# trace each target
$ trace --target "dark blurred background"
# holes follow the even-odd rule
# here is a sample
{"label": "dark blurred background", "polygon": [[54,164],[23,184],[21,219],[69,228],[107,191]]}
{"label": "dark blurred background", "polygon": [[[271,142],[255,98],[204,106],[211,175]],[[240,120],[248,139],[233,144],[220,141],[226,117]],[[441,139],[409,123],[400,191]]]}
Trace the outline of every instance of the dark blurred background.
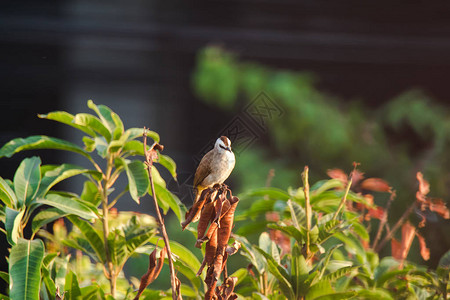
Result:
{"label": "dark blurred background", "polygon": [[[347,105],[362,107],[365,113],[357,116],[365,118],[375,111],[374,125],[388,102],[413,87],[422,90],[411,97],[433,107],[440,115],[436,118],[427,113],[427,118],[438,120],[432,127],[415,128],[421,121],[420,107],[413,117],[406,112],[397,127],[387,122],[381,125],[386,134],[384,142],[394,144],[399,140],[410,148],[405,153],[413,163],[423,149],[435,144],[437,139],[429,136],[439,134],[439,151],[428,154],[437,159],[425,162],[433,181],[440,187],[433,196],[448,199],[449,174],[445,168],[448,164],[448,114],[450,55],[450,3],[443,1],[378,1],[374,2],[309,0],[295,1],[111,1],[74,0],[58,1],[1,1],[0,6],[0,84],[1,95],[0,145],[16,137],[43,134],[80,141],[71,128],[37,118],[37,114],[61,109],[73,113],[88,111],[86,101],[91,98],[95,103],[107,105],[120,115],[126,127],[148,126],[160,134],[167,151],[177,162],[178,172],[187,178],[196,167],[195,158],[202,149],[208,146],[253,97],[237,93],[225,97],[230,103],[227,109],[215,104],[201,91],[202,77],[210,75],[200,65],[209,58],[202,55],[206,46],[214,45],[227,53],[232,53],[236,63],[250,62],[275,76],[277,72],[307,72],[314,82],[307,87],[322,95],[321,102],[326,108],[329,98],[336,107],[346,110]],[[285,161],[276,172],[294,174],[279,187],[300,186],[299,173],[305,163],[316,167],[315,179],[326,178],[326,168],[340,167],[348,171],[351,167],[348,161],[364,159],[355,154],[341,160],[342,151],[323,161],[321,156],[312,157],[310,149],[295,149],[287,154],[272,145],[280,140],[272,136],[290,129],[279,128],[259,132],[256,142],[248,147],[249,151],[263,151],[259,159],[247,159],[247,166],[260,161]],[[264,186],[267,170],[262,170],[253,181],[239,179],[245,170],[237,169],[231,180],[240,191],[252,185]],[[31,154],[25,153],[9,159],[0,159],[0,176],[11,179],[21,159]],[[417,187],[414,177],[420,163],[403,172],[407,181],[399,184],[410,188],[400,204],[412,201]],[[431,252],[435,260],[450,247],[448,230],[433,237],[440,245]],[[369,176],[383,176],[391,171],[369,168],[386,158],[373,156],[370,163],[363,161],[361,169]],[[43,163],[60,163],[64,160],[77,160],[62,153],[42,152]],[[291,99],[290,104],[279,104],[288,116],[297,99]],[[437,219],[435,228],[448,226],[448,222]],[[151,206],[125,206],[147,212]],[[409,97],[395,108],[408,108]],[[277,88],[268,88],[277,103]],[[399,172],[392,170],[394,184]],[[206,72],[194,77],[195,69]],[[285,167],[288,155],[295,157]],[[392,169],[404,167],[392,165]]]}

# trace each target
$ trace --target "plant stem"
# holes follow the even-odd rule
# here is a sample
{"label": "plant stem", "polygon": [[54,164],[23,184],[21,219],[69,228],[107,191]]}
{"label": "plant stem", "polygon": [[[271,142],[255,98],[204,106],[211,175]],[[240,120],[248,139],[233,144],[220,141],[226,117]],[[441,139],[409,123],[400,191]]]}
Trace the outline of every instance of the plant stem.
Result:
{"label": "plant stem", "polygon": [[401,217],[396,223],[394,226],[383,239],[378,246],[374,249],[376,251],[374,252],[379,252],[384,246],[392,237],[393,235],[400,227],[406,220],[412,212],[413,210],[416,206],[416,201],[414,201],[414,203],[405,211]]}
{"label": "plant stem", "polygon": [[353,171],[352,173],[349,177],[349,178],[344,195],[334,216],[333,215],[333,220],[336,220],[346,201],[350,188],[352,184]]}
{"label": "plant stem", "polygon": [[172,300],[182,299],[180,294],[178,296],[177,289],[177,283],[178,279],[176,277],[175,270],[172,259],[172,253],[170,247],[169,239],[167,233],[164,222],[164,220],[161,215],[155,191],[153,179],[151,171],[151,168],[153,164],[153,159],[150,151],[155,151],[154,148],[155,145],[152,146],[148,152],[147,149],[147,139],[146,128],[144,128],[144,132],[143,136],[144,140],[144,150],[148,171],[154,203],[159,225],[163,238],[167,252],[171,280],[172,296]]}
{"label": "plant stem", "polygon": [[384,227],[387,222],[388,218],[388,214],[391,204],[395,198],[396,196],[396,192],[392,190],[391,195],[387,203],[383,217],[380,221],[380,222],[376,236],[372,245],[372,249],[375,249],[381,237],[382,232]]}
{"label": "plant stem", "polygon": [[112,297],[115,297],[116,291],[116,280],[117,276],[114,269],[112,262],[108,241],[109,231],[109,226],[108,224],[109,220],[108,195],[108,191],[109,179],[111,174],[112,168],[112,158],[108,156],[107,163],[107,168],[103,178],[102,195],[102,208],[103,212],[102,217],[103,231],[104,241],[104,245],[107,263],[111,294]]}
{"label": "plant stem", "polygon": [[309,189],[308,174],[309,169],[306,165],[302,174],[302,179],[304,188],[303,189],[305,197],[305,201],[306,221],[307,232],[306,249],[306,257],[309,257],[310,251],[310,242],[311,220],[311,216],[312,212],[311,208],[310,199]]}

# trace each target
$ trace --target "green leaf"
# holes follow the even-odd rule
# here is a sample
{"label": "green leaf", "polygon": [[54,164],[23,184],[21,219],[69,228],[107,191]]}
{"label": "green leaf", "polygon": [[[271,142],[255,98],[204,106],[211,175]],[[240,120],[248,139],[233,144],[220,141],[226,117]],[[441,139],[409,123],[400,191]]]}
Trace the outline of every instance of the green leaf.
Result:
{"label": "green leaf", "polygon": [[270,272],[278,281],[281,290],[285,296],[289,299],[295,299],[295,297],[293,289],[291,284],[289,280],[289,276],[282,266],[281,266],[268,254],[258,247],[255,248],[265,257],[265,258],[268,264],[268,267]]}
{"label": "green leaf", "polygon": [[80,113],[76,115],[75,116],[74,120],[75,124],[87,127],[92,130],[98,133],[105,138],[108,142],[111,141],[111,133],[101,120],[94,116],[90,114],[84,113]]}
{"label": "green leaf", "polygon": [[41,267],[42,276],[42,280],[49,295],[50,299],[52,299],[56,293],[56,287],[55,283],[51,277],[50,274],[50,272],[45,264]]}
{"label": "green leaf", "polygon": [[331,282],[336,280],[340,278],[349,274],[355,270],[356,270],[360,267],[357,266],[353,266],[355,267],[347,267],[341,268],[334,272],[328,274],[323,277],[323,280],[326,280]]}
{"label": "green leaf", "polygon": [[449,269],[450,267],[450,250],[449,250],[440,258],[438,266],[445,269]]}
{"label": "green leaf", "polygon": [[293,238],[300,244],[303,244],[306,240],[306,235],[302,231],[291,225],[288,226],[284,225],[283,226],[272,224],[270,224],[266,227],[270,227],[268,228],[279,230]]}
{"label": "green leaf", "polygon": [[314,300],[344,300],[349,299],[356,295],[356,292],[352,291],[348,291],[350,292],[338,292],[330,294],[324,295],[314,298]]}
{"label": "green leaf", "polygon": [[0,198],[7,207],[13,208],[17,208],[18,201],[16,195],[9,185],[4,179],[0,177]]}
{"label": "green leaf", "polygon": [[[142,128],[130,128],[126,130],[125,133],[129,133],[129,135],[128,140],[130,141],[143,136],[144,129]],[[158,143],[160,142],[160,138],[159,134],[153,131],[149,130],[147,130],[147,136],[153,139],[154,142]],[[143,146],[141,148],[143,151]]]}
{"label": "green leaf", "polygon": [[0,278],[6,282],[8,285],[9,283],[9,274],[7,272],[1,271],[0,272]]}
{"label": "green leaf", "polygon": [[138,160],[131,161],[125,160],[124,166],[128,178],[129,190],[131,197],[139,204],[139,198],[145,195],[149,188],[149,179],[147,170],[144,163]]}
{"label": "green leaf", "polygon": [[86,221],[82,220],[75,216],[68,216],[69,221],[73,224],[78,228],[89,243],[95,252],[98,260],[103,263],[106,261],[105,250],[104,246],[103,241],[98,232]]}
{"label": "green leaf", "polygon": [[75,123],[74,120],[74,116],[71,114],[67,112],[63,111],[54,111],[56,112],[51,112],[45,115],[46,114],[39,114],[38,117],[56,121],[60,122],[73,127],[80,130],[93,137],[96,135],[94,131],[86,126],[80,125]]}
{"label": "green leaf", "polygon": [[88,100],[87,105],[90,109],[94,110],[106,128],[112,133],[116,125],[112,117],[112,113],[111,109],[106,106],[102,105],[96,105],[92,100]]}
{"label": "green leaf", "polygon": [[41,227],[62,217],[66,216],[68,214],[57,208],[49,208],[39,212],[33,219],[32,222],[32,230],[33,234],[38,231]]}
{"label": "green leaf", "polygon": [[300,226],[304,224],[306,219],[306,213],[303,207],[299,204],[290,200],[289,199],[287,203],[290,213],[291,213],[291,217],[295,227],[299,230]]}
{"label": "green leaf", "polygon": [[13,246],[11,250],[9,263],[10,283],[10,299],[31,300],[39,299],[40,277],[40,272],[44,256],[44,245],[42,241],[38,239],[30,241],[20,238],[15,246]]}
{"label": "green leaf", "polygon": [[3,146],[0,150],[0,157],[10,157],[16,153],[27,150],[46,149],[51,149],[64,150],[74,152],[82,155],[90,159],[90,155],[84,150],[78,146],[74,144],[64,140],[46,136],[39,135],[41,136],[32,136],[25,138],[17,138],[12,140]]}
{"label": "green leaf", "polygon": [[37,192],[41,179],[40,171],[40,167],[41,161],[39,157],[31,157],[23,160],[16,171],[14,178],[14,188],[20,207],[24,204],[28,205],[28,204],[32,202],[33,198]]}
{"label": "green leaf", "polygon": [[334,293],[334,291],[331,286],[331,282],[323,280],[311,286],[306,295],[306,299],[315,299],[321,296],[329,294]]}
{"label": "green leaf", "polygon": [[37,203],[48,205],[57,208],[65,213],[69,214],[73,214],[81,217],[85,219],[90,219],[97,218],[96,214],[86,205],[80,201],[74,198],[70,198],[61,196],[57,194],[48,194],[45,199],[37,199]]}
{"label": "green leaf", "polygon": [[311,192],[313,196],[318,195],[328,190],[333,189],[340,188],[344,188],[343,184],[340,180],[336,179],[331,179],[327,180],[322,180],[315,183],[311,188]]}
{"label": "green leaf", "polygon": [[19,211],[6,207],[6,217],[5,228],[7,232],[7,238],[8,242],[12,245],[16,244],[18,239],[21,234],[20,230],[21,230],[20,226],[24,213],[25,213],[25,209]]}
{"label": "green leaf", "polygon": [[93,182],[89,181],[85,181],[82,193],[80,197],[83,200],[90,203],[96,207],[101,203],[101,194],[97,186]]}
{"label": "green leaf", "polygon": [[356,221],[352,223],[352,227],[355,233],[357,233],[360,238],[366,241],[369,241],[369,233],[368,233],[366,228],[357,221]]}
{"label": "green leaf", "polygon": [[[155,188],[155,192],[157,195],[158,203],[164,202],[165,203],[161,206],[163,207],[167,207],[166,206],[170,207],[177,217],[180,222],[183,214],[185,206],[182,203],[177,196],[169,191],[164,187],[160,186],[161,185],[154,183]],[[149,192],[149,193],[152,197],[151,189],[150,187]],[[163,213],[167,214],[167,210]]]}
{"label": "green leaf", "polygon": [[[191,269],[195,271],[199,270],[199,269],[201,265],[196,256],[187,248],[179,243],[178,243],[174,241],[169,241],[171,250],[173,254],[177,256],[179,259],[181,261],[187,266],[191,268]],[[155,245],[158,241],[159,240],[158,246],[162,247],[166,246],[165,245],[164,241],[161,241],[161,238],[155,236],[150,239],[150,242]]]}
{"label": "green leaf", "polygon": [[261,188],[250,191],[249,193],[245,194],[246,197],[253,197],[257,196],[262,197],[267,196],[272,199],[279,200],[284,200],[286,201],[290,199],[290,195],[283,190],[276,188]]}
{"label": "green leaf", "polygon": [[69,271],[66,276],[65,278],[65,282],[64,291],[67,291],[64,295],[64,299],[67,300],[77,300],[82,299],[81,291],[78,282],[76,274],[71,271]]}
{"label": "green leaf", "polygon": [[372,289],[370,290],[361,290],[357,292],[357,295],[358,299],[363,299],[384,300],[393,300],[394,298],[386,291],[382,289]]}
{"label": "green leaf", "polygon": [[62,181],[66,179],[77,175],[84,174],[91,174],[95,176],[101,176],[103,175],[99,172],[74,165],[70,164],[63,164],[61,165],[46,165],[41,167],[42,178],[38,194],[39,197],[43,197],[53,186]]}
{"label": "green leaf", "polygon": [[174,179],[177,179],[176,166],[176,164],[174,160],[168,156],[167,155],[159,154],[159,159],[158,163],[159,163],[167,169],[170,173]]}

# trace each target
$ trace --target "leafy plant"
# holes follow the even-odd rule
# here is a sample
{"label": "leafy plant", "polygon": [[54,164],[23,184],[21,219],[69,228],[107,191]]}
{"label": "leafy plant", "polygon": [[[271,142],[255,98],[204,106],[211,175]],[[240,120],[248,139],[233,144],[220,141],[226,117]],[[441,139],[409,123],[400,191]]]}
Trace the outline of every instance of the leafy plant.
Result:
{"label": "leafy plant", "polygon": [[[63,243],[88,255],[97,263],[102,265],[104,273],[110,284],[110,295],[116,297],[116,282],[127,259],[141,247],[149,242],[156,232],[156,222],[144,223],[142,217],[132,215],[127,224],[121,223],[114,226],[110,212],[118,200],[127,192],[138,204],[141,197],[149,193],[150,184],[146,167],[142,161],[133,157],[144,155],[144,145],[138,138],[142,137],[144,129],[138,128],[125,129],[119,116],[104,105],[95,105],[92,101],[88,101],[88,107],[94,111],[96,115],[84,113],[74,115],[61,111],[52,112],[40,117],[72,126],[86,134],[83,138],[84,148],[65,140],[41,135],[15,139],[4,145],[0,150],[0,157],[10,157],[16,153],[26,150],[43,149],[52,149],[69,151],[83,156],[90,162],[93,168],[87,169],[69,164],[42,166],[39,157],[26,158],[18,168],[13,183],[0,179],[1,192],[0,197],[5,206],[4,222],[9,242],[13,245],[24,236],[24,230],[34,211],[43,205],[51,206],[36,214],[31,225],[33,233],[31,239],[42,226],[64,216],[77,228]],[[152,165],[151,172],[155,181],[155,187],[158,192],[158,202],[166,214],[170,207],[180,220],[183,206],[176,196],[168,191],[164,180],[156,167]],[[82,193],[78,194],[51,190],[58,182],[81,173],[87,177]],[[176,165],[170,157],[160,154],[157,163],[168,170],[172,176],[176,179]],[[73,286],[75,290],[67,295],[81,294],[83,289],[75,288],[78,284],[76,274],[67,273],[66,286]],[[45,276],[45,285],[50,297],[55,296],[56,276]],[[126,174],[128,185],[123,191],[115,191],[115,183],[121,174]],[[160,137],[157,133],[149,131],[148,135],[157,143]],[[42,266],[44,274],[50,274],[50,270],[46,268],[47,263]],[[11,256],[15,254],[13,246]],[[94,150],[98,156],[94,157]],[[9,266],[14,269],[14,265]]]}

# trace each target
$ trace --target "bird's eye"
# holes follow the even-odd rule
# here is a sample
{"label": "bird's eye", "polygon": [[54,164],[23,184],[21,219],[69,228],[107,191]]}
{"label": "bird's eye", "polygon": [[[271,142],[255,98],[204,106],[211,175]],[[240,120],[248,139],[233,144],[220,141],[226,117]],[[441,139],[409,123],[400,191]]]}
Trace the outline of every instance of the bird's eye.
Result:
{"label": "bird's eye", "polygon": [[225,150],[227,150],[227,148],[221,145],[219,145],[219,147]]}

